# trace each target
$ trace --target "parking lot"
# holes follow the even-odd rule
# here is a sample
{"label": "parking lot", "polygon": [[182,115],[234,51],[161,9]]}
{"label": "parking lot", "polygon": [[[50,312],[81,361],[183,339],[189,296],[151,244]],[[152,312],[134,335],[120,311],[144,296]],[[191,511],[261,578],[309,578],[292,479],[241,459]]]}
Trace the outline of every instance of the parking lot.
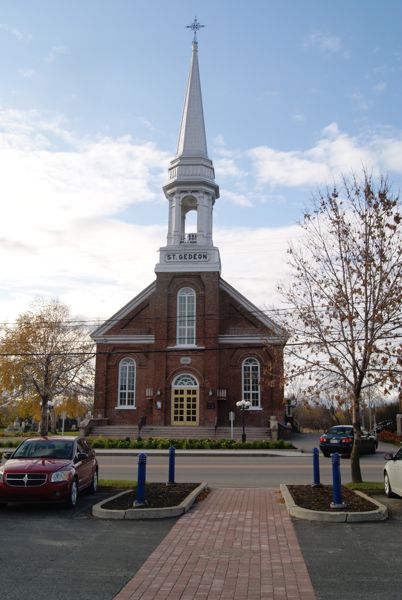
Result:
{"label": "parking lot", "polygon": [[12,505],[0,510],[1,543],[0,547],[1,581],[1,600],[20,600],[26,598],[33,600],[53,599],[66,600],[111,600],[136,571],[174,524],[177,519],[168,519],[156,521],[133,522],[97,520],[91,516],[91,505],[104,499],[110,492],[99,491],[95,496],[82,493],[76,510],[71,510],[55,505]]}

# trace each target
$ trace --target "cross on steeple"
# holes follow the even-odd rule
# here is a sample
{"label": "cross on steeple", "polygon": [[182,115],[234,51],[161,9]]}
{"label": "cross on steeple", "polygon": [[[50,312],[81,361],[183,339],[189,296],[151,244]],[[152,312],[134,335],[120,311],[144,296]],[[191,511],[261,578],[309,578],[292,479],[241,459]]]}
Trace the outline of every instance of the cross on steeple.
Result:
{"label": "cross on steeple", "polygon": [[193,42],[197,42],[197,32],[198,30],[206,26],[200,24],[196,17],[195,17],[193,22],[191,25],[187,26],[186,27],[186,28],[190,28],[194,33],[194,35]]}

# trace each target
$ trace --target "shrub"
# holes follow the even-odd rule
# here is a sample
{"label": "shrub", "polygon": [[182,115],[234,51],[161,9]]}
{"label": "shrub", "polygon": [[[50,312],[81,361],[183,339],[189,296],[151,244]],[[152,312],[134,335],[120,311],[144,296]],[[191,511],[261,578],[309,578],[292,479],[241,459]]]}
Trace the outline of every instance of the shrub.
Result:
{"label": "shrub", "polygon": [[[127,438],[123,439],[105,438],[88,438],[89,444],[95,449],[117,449],[121,448],[128,449],[169,449],[172,445],[177,449],[277,449],[294,449],[292,444],[283,440],[274,441],[270,440],[259,440],[247,441],[244,445],[242,442],[232,439],[218,439],[216,440],[207,438],[203,439],[180,439],[150,438],[146,439],[142,438],[134,439]],[[17,441],[15,443],[0,441],[0,447],[5,446],[10,447],[19,445]]]}

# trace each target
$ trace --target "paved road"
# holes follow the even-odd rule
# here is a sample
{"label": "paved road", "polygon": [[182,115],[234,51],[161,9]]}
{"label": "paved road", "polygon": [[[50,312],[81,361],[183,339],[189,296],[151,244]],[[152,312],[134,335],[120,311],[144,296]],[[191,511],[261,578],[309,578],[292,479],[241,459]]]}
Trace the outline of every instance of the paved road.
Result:
{"label": "paved road", "polygon": [[101,501],[106,495],[100,492],[93,496],[83,494],[75,511],[53,505],[25,506],[12,505],[0,511],[0,529],[1,533],[0,554],[0,596],[1,600],[105,600],[111,600],[134,574],[175,523],[177,519],[167,519],[156,521],[130,521],[129,526],[123,521],[107,521],[94,519],[90,512],[92,503]]}
{"label": "paved road", "polygon": [[[275,457],[179,457],[176,462],[176,482],[189,482],[208,481],[210,485],[217,487],[278,487],[280,483],[307,484],[313,480],[311,458],[302,456],[294,458]],[[133,457],[108,457],[99,457],[100,469],[100,477],[104,479],[123,479],[136,480],[137,466],[137,459]],[[168,476],[168,458],[156,456],[148,456],[147,463],[147,481],[166,481]],[[363,478],[367,481],[382,481],[382,468],[384,461],[382,457],[375,458],[370,456],[362,459]],[[330,484],[332,480],[331,462],[328,458],[321,463],[321,483]],[[351,481],[349,460],[341,460],[342,482]]]}
{"label": "paved road", "polygon": [[[243,457],[236,454],[229,456],[176,456],[176,480],[180,482],[199,481],[207,481],[215,487],[278,487],[280,483],[303,484],[311,482],[313,478],[311,453],[318,440],[317,435],[310,434],[295,437],[294,444],[304,452],[297,452],[292,456],[263,456]],[[98,455],[100,466],[100,477],[106,479],[129,479],[136,480],[137,460],[136,456],[108,456]],[[367,481],[382,481],[383,477],[384,453],[390,451],[389,445],[380,443],[378,452],[374,455],[362,455],[361,460],[363,479]],[[168,476],[168,456],[148,455],[147,466],[147,480],[152,481],[165,481]],[[332,468],[330,459],[320,456],[321,483],[332,484]],[[351,481],[349,458],[341,459],[342,482]]]}

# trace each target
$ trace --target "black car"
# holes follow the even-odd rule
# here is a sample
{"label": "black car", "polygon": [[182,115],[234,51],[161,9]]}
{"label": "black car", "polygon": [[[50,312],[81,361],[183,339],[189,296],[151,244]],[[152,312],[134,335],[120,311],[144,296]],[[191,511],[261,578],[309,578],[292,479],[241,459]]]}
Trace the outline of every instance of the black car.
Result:
{"label": "black car", "polygon": [[[353,425],[339,425],[337,426],[333,426],[320,437],[320,449],[324,456],[328,457],[335,452],[343,455],[351,455],[354,438]],[[375,453],[378,445],[378,442],[375,434],[362,430],[360,453]]]}

